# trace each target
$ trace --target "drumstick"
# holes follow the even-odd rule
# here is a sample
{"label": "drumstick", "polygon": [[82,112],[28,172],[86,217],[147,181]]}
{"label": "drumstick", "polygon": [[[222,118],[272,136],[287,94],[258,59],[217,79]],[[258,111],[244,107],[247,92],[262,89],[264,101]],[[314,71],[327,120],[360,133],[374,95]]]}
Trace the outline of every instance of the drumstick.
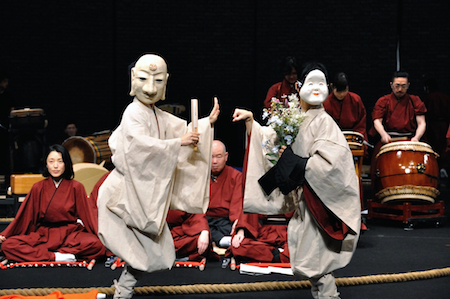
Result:
{"label": "drumstick", "polygon": [[[193,128],[193,132],[198,132],[198,100],[196,99],[191,99],[191,120]],[[198,149],[197,145],[194,145],[194,151],[198,151]]]}
{"label": "drumstick", "polygon": [[198,125],[198,100],[196,99],[191,99],[191,121],[193,125],[193,129],[196,131],[197,131]]}
{"label": "drumstick", "polygon": [[203,271],[205,269],[206,263],[206,258],[203,258],[200,263],[199,268],[200,271]]}
{"label": "drumstick", "polygon": [[96,262],[95,258],[94,260],[93,258],[89,263],[87,267],[88,270],[92,270],[92,269],[94,266]]}

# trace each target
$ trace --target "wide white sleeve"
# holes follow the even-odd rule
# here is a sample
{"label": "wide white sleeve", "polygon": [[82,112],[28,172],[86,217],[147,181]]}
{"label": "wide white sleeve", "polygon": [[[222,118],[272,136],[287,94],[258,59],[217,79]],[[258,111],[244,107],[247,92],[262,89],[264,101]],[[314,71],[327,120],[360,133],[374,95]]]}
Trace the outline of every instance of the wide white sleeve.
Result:
{"label": "wide white sleeve", "polygon": [[244,195],[244,212],[250,213],[267,214],[279,214],[291,212],[297,207],[294,198],[296,190],[285,196],[277,187],[269,196],[267,195],[258,182],[259,178],[265,174],[273,165],[268,159],[266,155],[267,151],[263,144],[274,141],[276,137],[276,133],[272,128],[259,125],[255,120],[252,127],[249,145],[248,159]]}

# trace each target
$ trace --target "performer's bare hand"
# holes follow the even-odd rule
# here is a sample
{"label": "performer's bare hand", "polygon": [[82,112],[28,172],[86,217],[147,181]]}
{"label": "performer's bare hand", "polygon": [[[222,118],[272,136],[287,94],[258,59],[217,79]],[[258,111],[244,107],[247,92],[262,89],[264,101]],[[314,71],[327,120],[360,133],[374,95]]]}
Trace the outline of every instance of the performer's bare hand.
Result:
{"label": "performer's bare hand", "polygon": [[181,137],[181,145],[184,146],[193,144],[197,144],[199,140],[200,133],[196,132],[188,132],[188,133]]}
{"label": "performer's bare hand", "polygon": [[7,239],[6,238],[6,237],[2,235],[0,235],[0,244]]}
{"label": "performer's bare hand", "polygon": [[216,122],[218,117],[220,113],[220,108],[219,106],[217,97],[214,97],[214,105],[212,110],[209,116],[209,120],[211,125],[212,125]]}
{"label": "performer's bare hand", "polygon": [[206,250],[208,246],[209,242],[209,231],[205,230],[201,232],[197,243],[198,252],[200,255],[204,253]]}
{"label": "performer's bare hand", "polygon": [[239,229],[237,233],[234,236],[231,243],[233,247],[238,248],[243,240],[244,240],[245,236],[244,231],[243,229]]}
{"label": "performer's bare hand", "polygon": [[236,122],[241,120],[252,121],[253,121],[253,113],[250,111],[242,109],[236,108],[233,114],[233,122]]}
{"label": "performer's bare hand", "polygon": [[281,157],[281,156],[284,152],[287,147],[287,146],[284,145],[280,147],[279,153],[279,157]]}

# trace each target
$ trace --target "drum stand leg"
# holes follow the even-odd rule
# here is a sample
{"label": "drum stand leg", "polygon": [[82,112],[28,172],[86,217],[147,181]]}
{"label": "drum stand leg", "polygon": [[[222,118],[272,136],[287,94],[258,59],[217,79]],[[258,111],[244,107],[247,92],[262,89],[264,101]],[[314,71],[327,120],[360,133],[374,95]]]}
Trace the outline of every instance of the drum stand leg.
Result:
{"label": "drum stand leg", "polygon": [[444,214],[445,209],[444,200],[434,204],[412,204],[409,202],[405,202],[401,204],[378,203],[370,199],[368,201],[368,219],[387,219],[396,221],[400,221],[411,229],[416,221],[434,221],[438,227],[442,220],[446,220]]}

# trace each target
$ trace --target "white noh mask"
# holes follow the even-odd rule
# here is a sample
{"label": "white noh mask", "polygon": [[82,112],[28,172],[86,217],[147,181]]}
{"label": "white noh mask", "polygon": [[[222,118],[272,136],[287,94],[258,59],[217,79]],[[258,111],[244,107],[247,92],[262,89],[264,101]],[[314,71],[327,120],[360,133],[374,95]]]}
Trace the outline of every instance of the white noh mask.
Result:
{"label": "white noh mask", "polygon": [[314,106],[319,105],[325,101],[328,95],[328,88],[326,79],[325,75],[321,70],[315,69],[308,73],[301,87],[300,92],[300,98],[309,104]]}
{"label": "white noh mask", "polygon": [[136,97],[139,101],[148,106],[152,105],[160,100],[165,100],[165,93],[167,80],[169,76],[166,63],[162,57],[152,54],[148,54],[143,56],[137,61],[135,66],[131,71],[131,90],[130,95]]}

